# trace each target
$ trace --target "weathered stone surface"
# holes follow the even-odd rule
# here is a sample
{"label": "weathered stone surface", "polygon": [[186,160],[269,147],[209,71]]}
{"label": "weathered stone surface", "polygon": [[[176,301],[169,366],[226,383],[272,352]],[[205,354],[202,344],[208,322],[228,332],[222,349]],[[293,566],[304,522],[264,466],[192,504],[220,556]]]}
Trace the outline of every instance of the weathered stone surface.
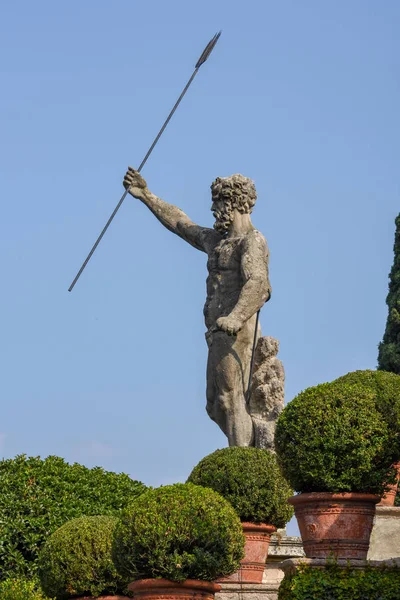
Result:
{"label": "weathered stone surface", "polygon": [[274,584],[270,583],[253,584],[255,583],[225,583],[221,584],[222,588],[221,591],[215,594],[215,600],[277,600],[280,581]]}
{"label": "weathered stone surface", "polygon": [[277,600],[279,587],[284,575],[280,567],[282,559],[287,559],[291,557],[302,557],[304,554],[300,537],[285,535],[285,530],[278,530],[277,534],[272,535],[269,548],[267,561],[261,584],[253,584],[236,582],[232,583],[221,583],[222,589],[216,596],[216,600]]}
{"label": "weathered stone surface", "polygon": [[[384,560],[370,560],[348,559],[338,559],[335,563],[339,568],[348,569],[365,570],[367,567],[375,569],[384,569],[388,567],[396,567],[400,568],[400,559]],[[303,558],[299,559],[289,559],[282,562],[280,566],[285,575],[295,573],[299,566],[306,565],[311,567],[324,569],[327,565],[332,564],[332,560],[319,558],[312,559],[308,558]]]}
{"label": "weathered stone surface", "polygon": [[370,545],[367,558],[371,560],[382,560],[395,558],[400,560],[400,507],[378,506],[376,508],[376,512],[370,540]]}
{"label": "weathered stone surface", "polygon": [[[253,227],[250,216],[256,200],[255,184],[249,179],[238,174],[225,178],[217,178],[212,185],[212,211],[216,220],[213,229],[199,226],[190,220],[184,212],[175,206],[165,202],[150,192],[145,181],[139,173],[130,168],[124,178],[124,185],[131,195],[142,201],[165,227],[199,250],[208,254],[207,296],[204,308],[205,321],[207,329],[206,338],[209,350],[207,372],[207,412],[228,437],[229,445],[238,446],[255,445],[257,438],[270,445],[270,427],[264,433],[259,422],[262,418],[258,412],[253,414],[257,422],[256,437],[253,430],[253,421],[246,404],[246,397],[257,312],[270,297],[271,291],[268,273],[269,252],[266,241],[262,234]],[[258,328],[257,339],[262,334]]]}
{"label": "weathered stone surface", "polygon": [[283,560],[290,558],[300,558],[305,556],[303,547],[301,537],[297,536],[288,536],[280,534],[280,530],[270,538],[271,539],[268,554],[267,564],[271,562],[280,562]]}
{"label": "weathered stone surface", "polygon": [[256,349],[249,405],[249,411],[252,418],[256,447],[274,450],[274,441],[276,421],[284,406],[284,392],[285,374],[282,362],[277,357],[279,349],[279,341],[272,337],[268,336],[259,338]]}
{"label": "weathered stone surface", "polygon": [[304,552],[301,538],[296,536],[286,536],[285,531],[279,530],[276,534],[271,537],[266,567],[264,572],[263,583],[270,585],[274,585],[278,587],[284,576],[283,572],[280,568],[281,562],[289,558],[304,557]]}

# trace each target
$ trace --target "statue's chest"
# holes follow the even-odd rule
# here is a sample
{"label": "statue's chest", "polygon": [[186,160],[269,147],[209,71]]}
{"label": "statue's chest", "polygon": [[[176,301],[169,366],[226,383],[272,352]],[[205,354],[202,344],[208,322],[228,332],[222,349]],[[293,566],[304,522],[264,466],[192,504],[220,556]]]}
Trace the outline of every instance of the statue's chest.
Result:
{"label": "statue's chest", "polygon": [[240,260],[241,254],[240,250],[241,244],[241,239],[228,239],[226,240],[222,240],[214,249],[208,260],[208,267],[209,271],[217,271],[236,270],[240,269]]}

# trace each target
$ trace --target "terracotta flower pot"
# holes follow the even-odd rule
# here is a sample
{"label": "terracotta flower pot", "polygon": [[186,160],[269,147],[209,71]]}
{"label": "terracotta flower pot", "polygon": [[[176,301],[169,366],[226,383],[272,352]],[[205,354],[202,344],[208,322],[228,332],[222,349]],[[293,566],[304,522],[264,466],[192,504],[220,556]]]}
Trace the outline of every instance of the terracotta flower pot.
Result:
{"label": "terracotta flower pot", "polygon": [[160,598],[171,600],[175,598],[178,600],[213,600],[215,593],[221,590],[221,586],[213,582],[194,580],[189,579],[181,583],[179,583],[164,579],[142,579],[131,583],[127,588],[134,593],[134,598],[138,600],[160,600]]}
{"label": "terracotta flower pot", "polygon": [[325,558],[332,555],[339,559],[366,559],[376,506],[380,499],[377,495],[358,493],[316,493],[305,493],[289,498],[288,502],[293,505],[298,523],[305,553],[307,558]]}
{"label": "terracotta flower pot", "polygon": [[74,600],[133,600],[127,596],[117,595],[104,595],[102,596],[95,596],[97,597],[89,596],[81,596],[77,597],[75,596],[71,598]]}
{"label": "terracotta flower pot", "polygon": [[241,566],[239,570],[233,574],[220,580],[222,582],[235,582],[258,583],[262,583],[263,575],[265,567],[271,535],[276,531],[276,527],[266,524],[257,524],[242,522],[243,532],[246,538],[245,547],[245,557],[241,562]]}
{"label": "terracotta flower pot", "polygon": [[397,470],[397,480],[395,484],[388,486],[388,491],[384,494],[379,503],[379,506],[394,506],[395,500],[397,493],[400,475],[400,462],[394,464]]}

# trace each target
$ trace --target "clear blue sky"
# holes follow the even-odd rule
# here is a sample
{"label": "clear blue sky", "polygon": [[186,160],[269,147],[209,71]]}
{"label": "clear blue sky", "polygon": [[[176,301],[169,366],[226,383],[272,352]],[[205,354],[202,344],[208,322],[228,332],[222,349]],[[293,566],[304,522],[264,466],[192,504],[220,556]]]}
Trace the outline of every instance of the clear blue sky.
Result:
{"label": "clear blue sky", "polygon": [[215,177],[240,172],[255,180],[259,196],[253,222],[267,237],[271,251],[272,300],[262,311],[263,333],[279,338],[287,379],[287,401],[304,388],[356,369],[374,368],[386,317],[387,276],[391,266],[395,216],[400,212],[399,135],[400,78],[400,5],[396,0],[274,1],[119,1],[3,2],[0,10],[1,82],[0,106],[1,280],[1,454],[60,455],[69,460],[123,472],[152,485],[184,480],[200,458],[225,444],[225,438],[205,413],[205,365],[207,352],[202,315],[206,273],[205,257],[165,230],[139,202],[128,199],[72,294],[67,287],[122,193],[121,180],[128,164],[137,166],[190,74],[203,46],[218,29],[224,31],[214,52],[201,71],[143,172],[152,191],[183,208],[196,222],[211,226],[209,185]]}

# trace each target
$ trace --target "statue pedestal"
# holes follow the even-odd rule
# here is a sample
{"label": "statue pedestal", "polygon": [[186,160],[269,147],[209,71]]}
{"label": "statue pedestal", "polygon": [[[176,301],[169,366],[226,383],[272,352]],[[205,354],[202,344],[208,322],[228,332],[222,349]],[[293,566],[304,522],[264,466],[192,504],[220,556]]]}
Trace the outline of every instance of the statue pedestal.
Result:
{"label": "statue pedestal", "polygon": [[281,562],[286,559],[303,557],[304,554],[300,537],[289,537],[285,535],[285,530],[279,530],[271,538],[265,570],[264,569],[263,581],[261,584],[233,582],[231,583],[221,583],[222,589],[215,596],[216,600],[277,600],[279,587],[284,575],[280,567]]}
{"label": "statue pedestal", "polygon": [[376,508],[376,514],[374,519],[374,523],[370,540],[370,545],[367,560],[385,560],[393,558],[400,558],[400,507],[378,506]]}

